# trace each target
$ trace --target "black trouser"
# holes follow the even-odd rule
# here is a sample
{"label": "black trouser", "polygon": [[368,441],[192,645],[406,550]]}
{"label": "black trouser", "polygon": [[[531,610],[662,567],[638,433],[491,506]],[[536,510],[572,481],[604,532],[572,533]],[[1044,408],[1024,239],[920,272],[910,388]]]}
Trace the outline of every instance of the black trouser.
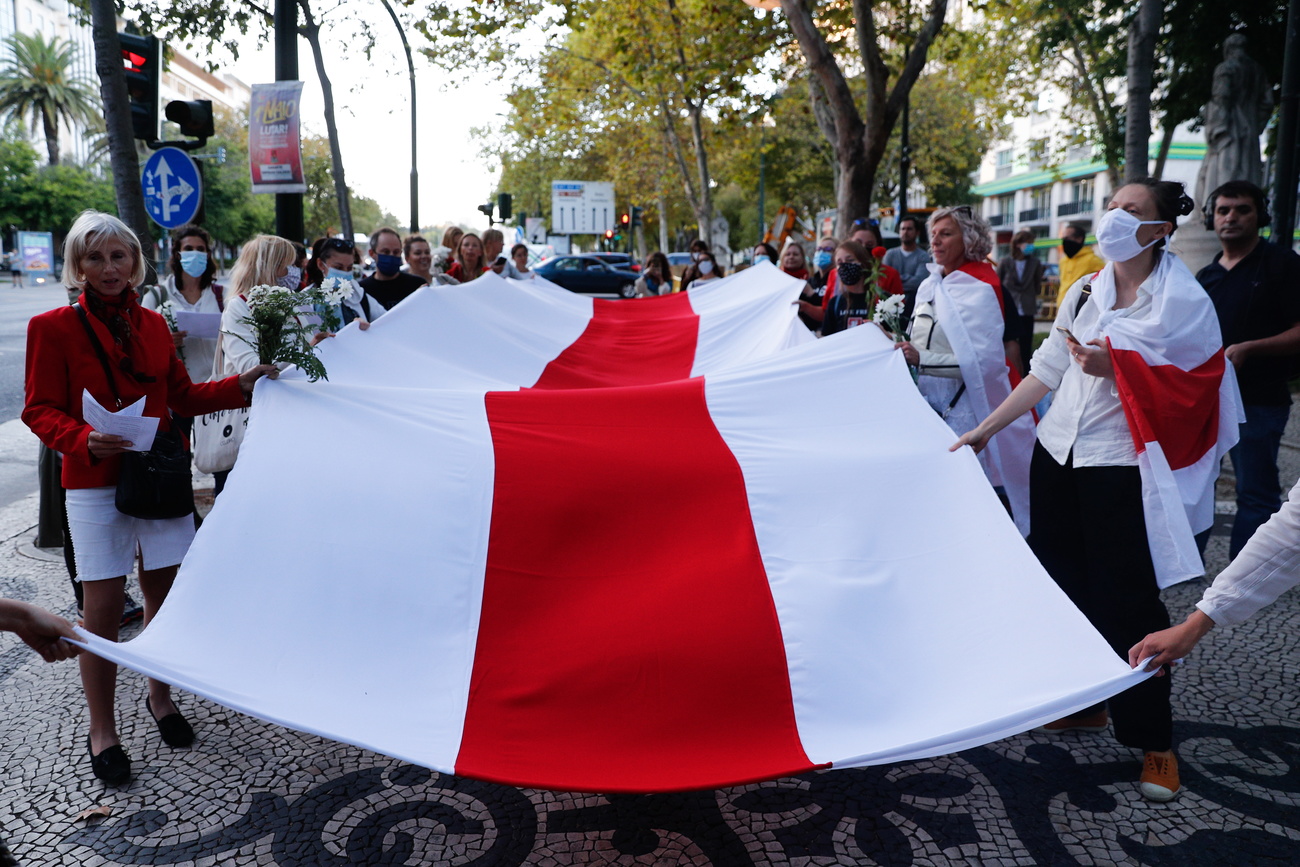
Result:
{"label": "black trouser", "polygon": [[1018,322],[1016,326],[1016,338],[1020,346],[1023,370],[1026,374],[1030,371],[1030,360],[1033,350],[1033,340],[1035,317],[1031,314],[1018,316]]}
{"label": "black trouser", "polygon": [[[1168,613],[1160,598],[1146,534],[1139,468],[1124,466],[1073,468],[1071,458],[1063,468],[1036,442],[1031,463],[1031,535],[1028,542],[1045,569],[1116,652],[1127,661],[1127,651],[1149,633],[1170,627]],[[1118,742],[1146,751],[1162,751],[1172,748],[1172,724],[1169,676],[1150,678],[1108,700]],[[1080,712],[1081,716],[1101,709],[1104,704]]]}

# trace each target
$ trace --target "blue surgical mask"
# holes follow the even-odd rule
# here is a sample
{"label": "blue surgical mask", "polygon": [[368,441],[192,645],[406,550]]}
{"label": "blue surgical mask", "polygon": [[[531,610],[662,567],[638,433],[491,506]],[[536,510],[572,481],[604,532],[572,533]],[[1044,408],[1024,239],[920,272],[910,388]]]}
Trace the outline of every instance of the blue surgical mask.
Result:
{"label": "blue surgical mask", "polygon": [[402,263],[401,257],[396,255],[382,254],[377,254],[376,259],[376,268],[382,274],[390,277],[399,273]]}
{"label": "blue surgical mask", "polygon": [[814,263],[819,270],[827,270],[831,266],[833,259],[833,253],[829,251],[818,250],[815,254],[814,259]]}
{"label": "blue surgical mask", "polygon": [[343,270],[331,267],[327,271],[325,275],[327,279],[333,279],[345,281],[351,281],[354,279],[352,270]]}
{"label": "blue surgical mask", "polygon": [[181,251],[178,256],[182,270],[189,276],[197,278],[202,276],[208,268],[208,254],[203,251]]}
{"label": "blue surgical mask", "polygon": [[757,254],[752,257],[751,264],[754,265],[758,265],[764,263],[769,263],[772,261],[770,257],[765,254]]}

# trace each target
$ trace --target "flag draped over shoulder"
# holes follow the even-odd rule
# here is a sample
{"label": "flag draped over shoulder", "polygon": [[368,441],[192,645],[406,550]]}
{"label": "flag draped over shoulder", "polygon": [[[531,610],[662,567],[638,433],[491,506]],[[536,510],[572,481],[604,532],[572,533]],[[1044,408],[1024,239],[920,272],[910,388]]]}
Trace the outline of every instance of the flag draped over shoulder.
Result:
{"label": "flag draped over shoulder", "polygon": [[1037,565],[968,450],[948,451],[954,435],[918,394],[901,356],[876,328],[860,328],[811,342],[794,315],[801,282],[761,266],[682,295],[608,303],[492,276],[462,286],[419,290],[362,333],[350,325],[325,350],[331,380],[312,383],[292,374],[258,385],[248,433],[228,485],[195,540],[165,605],[141,636],[123,645],[88,637],[94,652],[238,710],[442,771],[510,784],[589,791],[651,791],[713,787],[827,767],[852,767],[942,754],[1010,735],[1101,700],[1147,676],[1121,661]]}
{"label": "flag draped over shoulder", "polygon": [[1115,383],[1136,448],[1142,481],[1144,513],[1149,544],[1159,586],[1163,588],[1205,573],[1193,536],[1211,527],[1214,514],[1214,487],[1222,457],[1238,440],[1238,423],[1244,421],[1235,373],[1225,358],[1218,320],[1208,295],[1177,256],[1165,253],[1147,282],[1153,299],[1151,314],[1143,317],[1114,317],[1115,288],[1112,268],[1104,268],[1092,281],[1092,300],[1103,312],[1096,328],[1106,336],[1115,373]]}
{"label": "flag draped over shoulder", "polygon": [[[1000,282],[993,268],[984,262],[968,262],[945,277],[939,265],[927,265],[931,275],[918,290],[917,302],[932,301],[936,315],[958,359],[963,382],[976,420],[983,420],[1007,398],[1019,378],[1006,360],[1002,339],[1005,323]],[[1035,435],[1033,415],[1026,414],[1013,421],[989,440],[982,463],[991,484],[1005,489],[1017,526],[1023,535],[1029,534],[1029,466]]]}

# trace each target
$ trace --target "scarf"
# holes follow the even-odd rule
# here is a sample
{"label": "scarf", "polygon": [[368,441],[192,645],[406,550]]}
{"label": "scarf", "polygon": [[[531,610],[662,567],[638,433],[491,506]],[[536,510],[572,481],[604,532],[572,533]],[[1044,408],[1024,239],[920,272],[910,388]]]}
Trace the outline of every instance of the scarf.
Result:
{"label": "scarf", "polygon": [[135,370],[132,350],[135,333],[131,320],[139,311],[138,294],[132,289],[128,288],[116,296],[105,296],[87,286],[83,293],[88,311],[105,324],[116,346],[123,356],[119,363],[120,369],[141,383],[154,382],[155,378]]}
{"label": "scarf", "polygon": [[792,277],[799,279],[808,280],[809,278],[809,273],[806,267],[793,270],[781,269],[787,274]]}

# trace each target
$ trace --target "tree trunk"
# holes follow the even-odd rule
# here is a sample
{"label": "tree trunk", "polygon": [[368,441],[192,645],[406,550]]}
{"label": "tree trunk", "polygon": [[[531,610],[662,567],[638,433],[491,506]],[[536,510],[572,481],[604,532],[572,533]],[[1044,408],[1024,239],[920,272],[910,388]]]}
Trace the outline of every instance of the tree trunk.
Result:
{"label": "tree trunk", "polygon": [[[152,259],[153,246],[151,225],[145,207],[132,126],[129,99],[116,30],[116,9],[113,0],[90,0],[96,72],[99,78],[118,216],[137,234],[148,260]],[[151,260],[148,279],[154,279]]]}
{"label": "tree trunk", "polygon": [[341,231],[346,240],[352,241],[355,236],[350,208],[349,192],[346,182],[335,114],[331,82],[325,70],[320,39],[320,25],[313,16],[309,0],[298,0],[305,22],[300,32],[309,43],[312,50],[316,69],[322,90],[327,133],[329,140]]}
{"label": "tree trunk", "polygon": [[711,191],[711,183],[704,140],[702,116],[702,106],[697,102],[690,102],[689,107],[691,122],[691,129],[696,159],[697,180],[699,192],[696,213],[700,226],[700,237],[712,247],[714,241],[712,237],[713,225],[713,207]]}
{"label": "tree trunk", "polygon": [[660,251],[665,253],[669,252],[669,231],[667,213],[667,204],[664,196],[662,193],[657,196],[656,204],[659,226],[659,233]]}
{"label": "tree trunk", "polygon": [[1169,117],[1165,117],[1163,121],[1166,126],[1164,130],[1152,177],[1157,180],[1161,180],[1169,152],[1172,144],[1176,126]]}
{"label": "tree trunk", "polygon": [[57,119],[52,116],[49,107],[42,107],[40,112],[47,149],[48,162],[50,166],[59,165],[59,133]]}
{"label": "tree trunk", "polygon": [[1128,35],[1127,58],[1127,99],[1125,121],[1125,182],[1147,177],[1149,169],[1148,151],[1151,127],[1151,95],[1155,58],[1155,45],[1163,11],[1161,0],[1140,0],[1139,7],[1130,24]]}
{"label": "tree trunk", "polygon": [[[837,180],[837,237],[845,236],[853,219],[868,214],[874,198],[876,175],[891,133],[904,104],[924,66],[928,50],[943,25],[948,0],[930,0],[930,8],[909,49],[891,89],[888,85],[889,68],[882,57],[874,17],[874,0],[853,0],[854,27],[868,90],[864,113],[859,113],[853,94],[829,44],[819,29],[807,0],[781,0],[781,5],[816,84],[811,94],[819,126],[832,144],[839,169]],[[833,136],[818,110],[819,101],[833,123]]]}
{"label": "tree trunk", "polygon": [[665,137],[682,179],[686,198],[699,223],[699,238],[711,247],[712,243],[711,232],[711,220],[705,220],[701,196],[697,194],[691,171],[686,158],[684,146],[677,128],[668,98],[661,91],[660,96],[660,111],[664,126]]}

